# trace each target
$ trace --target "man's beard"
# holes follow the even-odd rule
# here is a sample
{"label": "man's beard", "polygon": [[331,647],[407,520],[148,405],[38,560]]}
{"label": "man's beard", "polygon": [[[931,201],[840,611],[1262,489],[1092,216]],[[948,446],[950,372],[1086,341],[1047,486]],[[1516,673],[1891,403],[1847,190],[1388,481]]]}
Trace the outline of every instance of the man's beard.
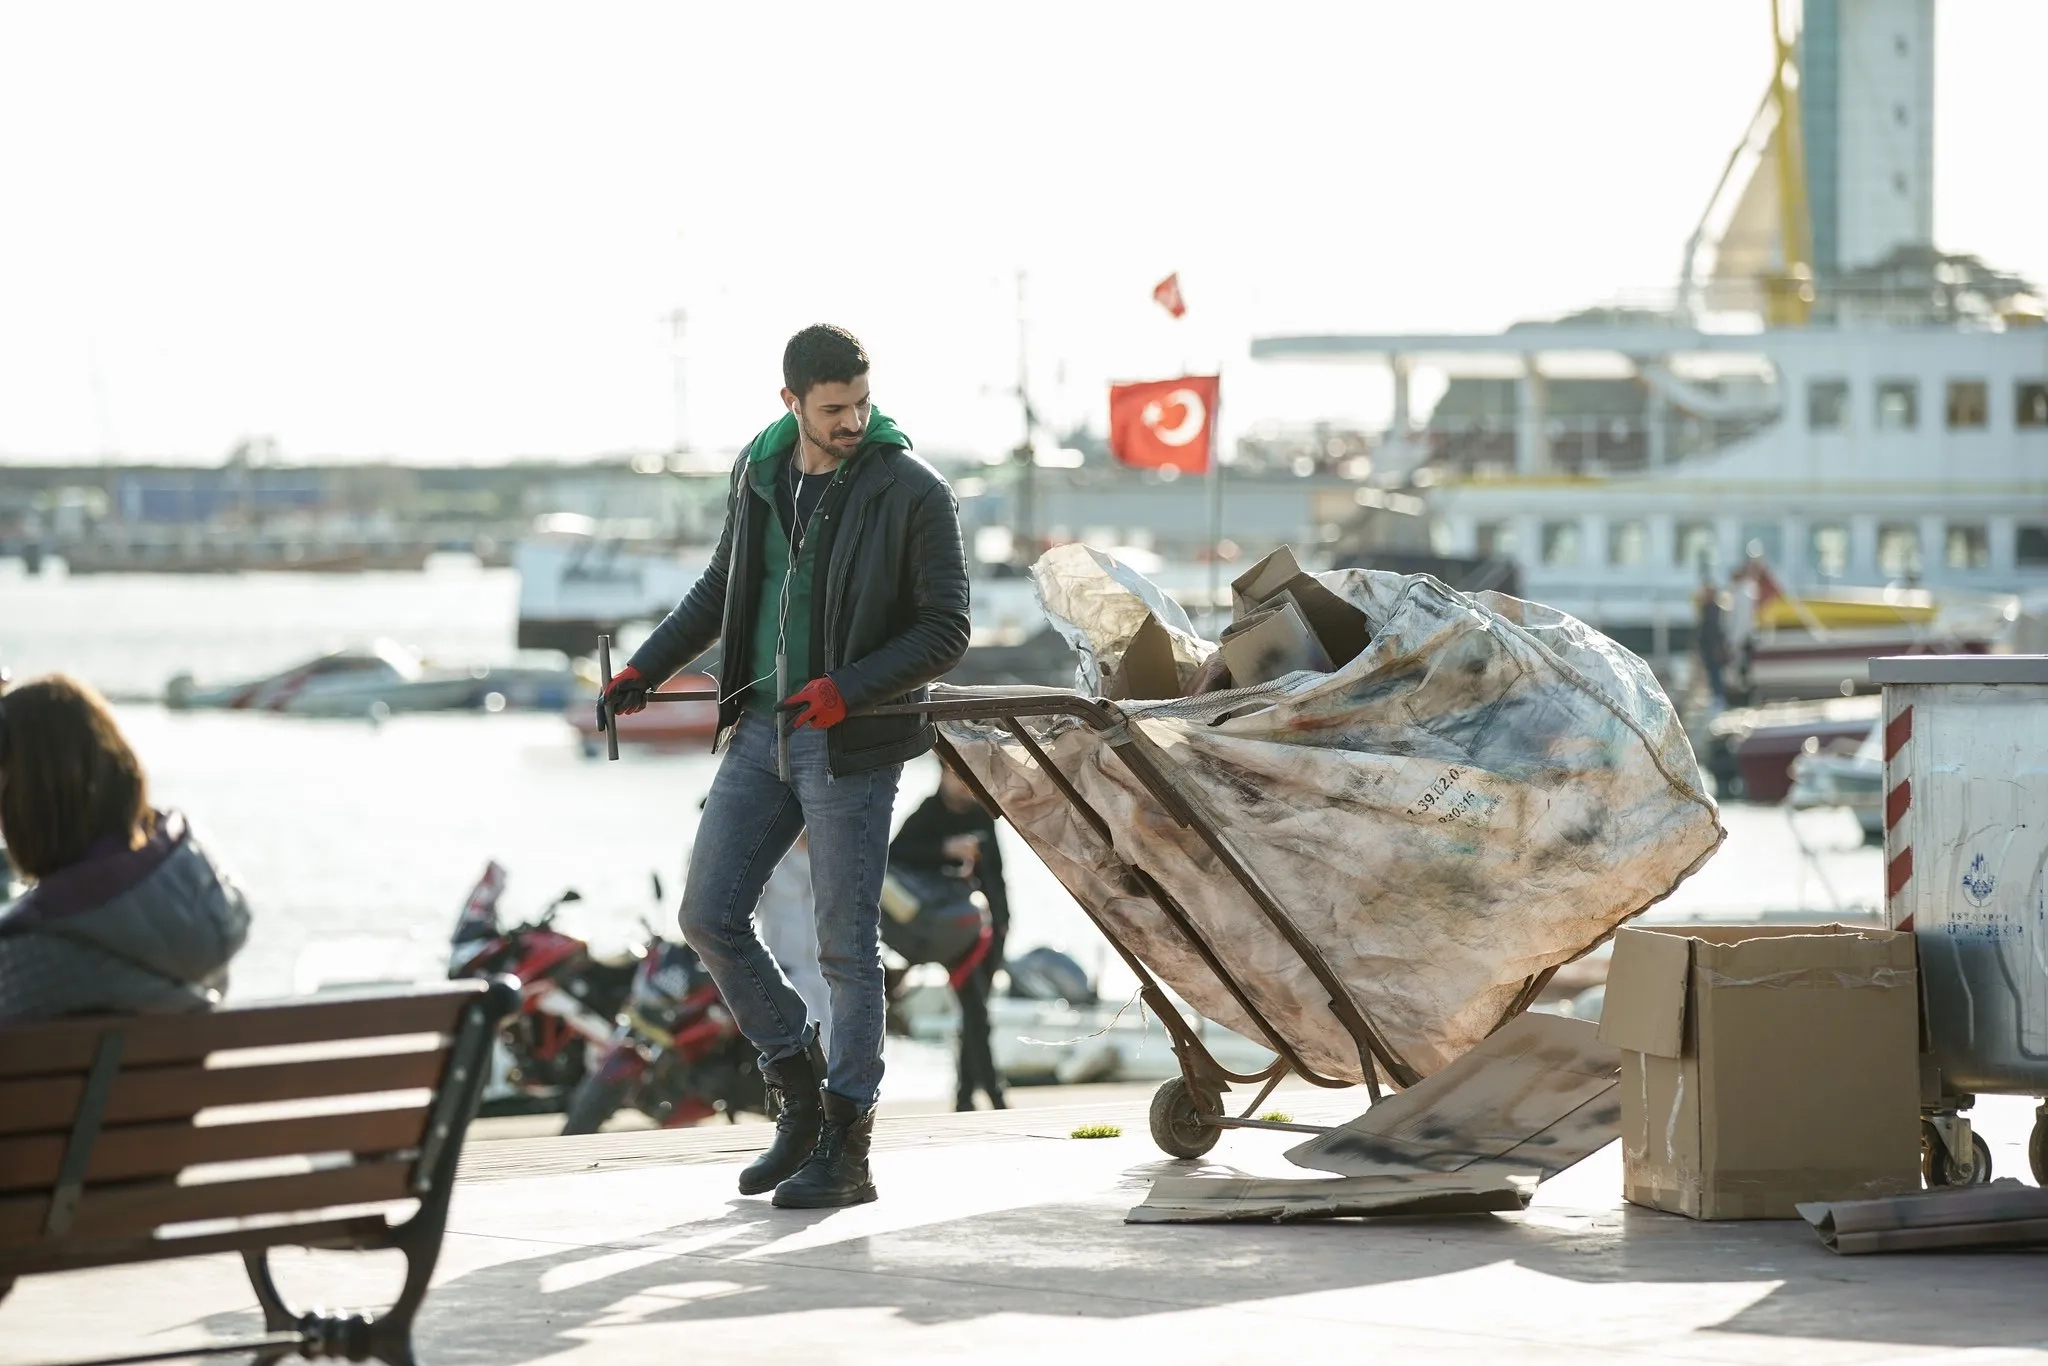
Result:
{"label": "man's beard", "polygon": [[862,433],[845,429],[834,429],[822,432],[800,414],[799,419],[800,430],[809,444],[837,458],[844,458],[846,451],[829,438],[834,435],[842,435],[857,439]]}

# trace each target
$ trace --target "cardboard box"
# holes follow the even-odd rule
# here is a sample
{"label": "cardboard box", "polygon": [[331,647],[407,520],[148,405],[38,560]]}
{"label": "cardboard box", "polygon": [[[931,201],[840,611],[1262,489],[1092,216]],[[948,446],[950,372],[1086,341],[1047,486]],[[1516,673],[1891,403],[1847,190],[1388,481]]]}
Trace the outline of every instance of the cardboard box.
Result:
{"label": "cardboard box", "polygon": [[1622,1050],[1621,1098],[1625,1196],[1631,1203],[1704,1219],[1794,1218],[1800,1202],[1877,1198],[1920,1188],[1918,996],[1914,939],[1909,933],[1830,926],[1624,928],[1616,937],[1598,1037]]}
{"label": "cardboard box", "polygon": [[1290,547],[1282,546],[1261,559],[1234,580],[1231,585],[1234,619],[1242,619],[1280,593],[1290,582],[1304,573]]}
{"label": "cardboard box", "polygon": [[[1364,613],[1302,570],[1291,550],[1283,546],[1262,559],[1232,582],[1233,616],[1236,621],[1246,622],[1259,613],[1291,599],[1312,632],[1331,664],[1323,667],[1341,667],[1362,652],[1371,639],[1370,624]],[[1235,686],[1248,686],[1233,672]]]}
{"label": "cardboard box", "polygon": [[1223,632],[1219,646],[1234,688],[1260,685],[1299,670],[1327,672],[1333,667],[1331,659],[1293,599],[1283,596],[1276,603],[1236,622]]}
{"label": "cardboard box", "polygon": [[1155,615],[1148,612],[1145,621],[1134,635],[1106,681],[1104,697],[1113,700],[1156,700],[1178,698],[1181,694],[1181,685],[1171,637]]}

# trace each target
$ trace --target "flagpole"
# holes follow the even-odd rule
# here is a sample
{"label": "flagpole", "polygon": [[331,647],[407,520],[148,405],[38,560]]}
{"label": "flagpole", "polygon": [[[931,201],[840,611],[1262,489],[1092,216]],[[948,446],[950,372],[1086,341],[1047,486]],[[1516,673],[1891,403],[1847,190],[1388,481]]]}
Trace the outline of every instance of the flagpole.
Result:
{"label": "flagpole", "polygon": [[[1220,575],[1220,547],[1222,539],[1222,508],[1223,474],[1218,430],[1221,400],[1221,365],[1219,356],[1212,399],[1204,422],[1207,462],[1209,510],[1208,540],[1209,544],[1208,621],[1212,634],[1220,634],[1226,615],[1222,610]],[[1178,323],[1184,318],[1186,310],[1176,270],[1154,288],[1153,297]],[[1192,374],[1185,345],[1180,369],[1184,380]]]}
{"label": "flagpole", "polygon": [[1221,386],[1219,382],[1216,388],[1217,400],[1208,421],[1209,467],[1209,542],[1210,548],[1208,598],[1209,604],[1209,624],[1212,636],[1220,634],[1225,617],[1220,599],[1220,548],[1222,537],[1223,473],[1218,434]]}

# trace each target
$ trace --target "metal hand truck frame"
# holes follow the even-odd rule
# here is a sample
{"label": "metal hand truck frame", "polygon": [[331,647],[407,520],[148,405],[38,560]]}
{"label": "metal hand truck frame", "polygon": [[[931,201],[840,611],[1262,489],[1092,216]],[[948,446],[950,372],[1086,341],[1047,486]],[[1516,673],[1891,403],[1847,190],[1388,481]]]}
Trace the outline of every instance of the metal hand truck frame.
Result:
{"label": "metal hand truck frame", "polygon": [[[921,715],[936,721],[997,723],[1021,745],[1114,857],[1112,829],[1022,724],[1024,718],[1062,716],[1076,719],[1107,738],[1108,746],[1160,807],[1180,826],[1194,831],[1327,992],[1330,1008],[1357,1047],[1364,1083],[1375,1103],[1382,1097],[1385,1080],[1406,1088],[1420,1076],[1389,1047],[1352,999],[1321,951],[1300,932],[1252,870],[1130,733],[1119,705],[1063,689],[957,692],[919,703],[874,707],[866,715]],[[1080,896],[1074,897],[1137,979],[1141,999],[1165,1029],[1182,1074],[1161,1084],[1150,1106],[1149,1130],[1160,1149],[1175,1158],[1197,1158],[1211,1150],[1226,1128],[1262,1129],[1322,1136],[1328,1127],[1256,1118],[1260,1106],[1289,1074],[1320,1088],[1348,1089],[1355,1083],[1321,1075],[1301,1058],[1269,1020],[1184,908],[1148,872],[1118,861],[1125,888],[1152,901],[1195,951],[1277,1055],[1270,1065],[1252,1073],[1236,1073],[1222,1066],[1146,965]],[[936,744],[938,756],[992,813],[1002,810],[941,733]],[[1534,1000],[1553,973],[1553,969],[1532,977],[1502,1019],[1513,1019]],[[1222,1097],[1234,1085],[1259,1086],[1255,1099],[1238,1114],[1227,1113]],[[718,699],[709,691],[649,691],[648,702],[698,702]],[[618,758],[617,737],[608,706],[600,702],[609,758]],[[607,691],[612,677],[609,636],[599,636],[600,666]]]}

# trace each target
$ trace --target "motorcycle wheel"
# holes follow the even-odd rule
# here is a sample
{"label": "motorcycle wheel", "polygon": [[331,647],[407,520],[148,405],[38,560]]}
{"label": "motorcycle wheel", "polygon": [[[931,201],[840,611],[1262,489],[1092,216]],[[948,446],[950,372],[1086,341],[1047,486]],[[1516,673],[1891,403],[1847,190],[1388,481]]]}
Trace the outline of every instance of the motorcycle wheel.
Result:
{"label": "motorcycle wheel", "polygon": [[561,1133],[565,1136],[597,1133],[602,1126],[623,1104],[630,1084],[627,1078],[611,1079],[599,1071],[587,1075],[572,1094],[567,1110],[567,1117]]}

